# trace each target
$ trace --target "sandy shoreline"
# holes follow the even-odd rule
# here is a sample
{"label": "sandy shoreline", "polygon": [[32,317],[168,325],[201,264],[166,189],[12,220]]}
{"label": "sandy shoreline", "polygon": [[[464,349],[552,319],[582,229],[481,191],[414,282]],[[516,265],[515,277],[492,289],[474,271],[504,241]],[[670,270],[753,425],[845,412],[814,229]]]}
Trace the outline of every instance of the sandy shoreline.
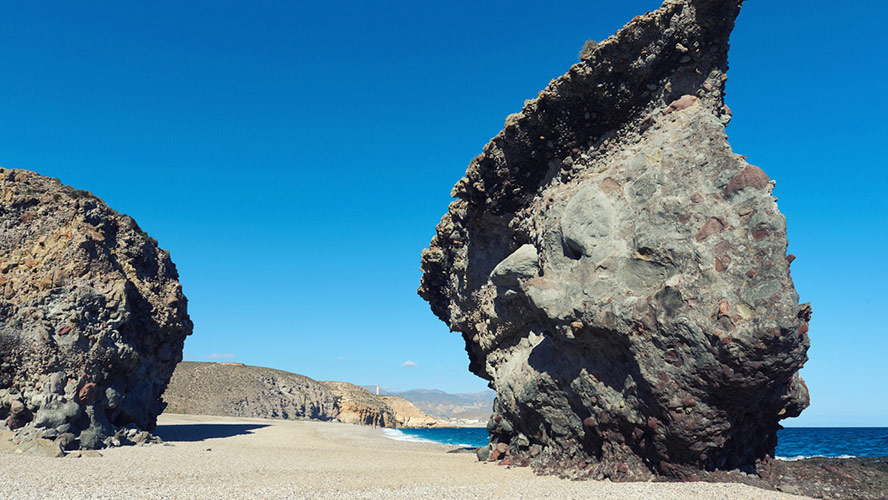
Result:
{"label": "sandy shoreline", "polygon": [[454,447],[436,444],[398,441],[385,438],[381,430],[344,424],[180,415],[161,415],[158,430],[167,442],[162,445],[135,446],[102,450],[104,457],[54,459],[0,453],[0,498],[29,499],[44,498],[63,499],[146,498],[159,499],[248,498],[351,498],[360,499],[405,498],[478,499],[495,497],[528,499],[545,498],[572,499],[781,499],[804,498],[735,484],[573,482],[550,477],[537,477],[527,468],[510,469],[477,462],[473,454],[447,454]]}

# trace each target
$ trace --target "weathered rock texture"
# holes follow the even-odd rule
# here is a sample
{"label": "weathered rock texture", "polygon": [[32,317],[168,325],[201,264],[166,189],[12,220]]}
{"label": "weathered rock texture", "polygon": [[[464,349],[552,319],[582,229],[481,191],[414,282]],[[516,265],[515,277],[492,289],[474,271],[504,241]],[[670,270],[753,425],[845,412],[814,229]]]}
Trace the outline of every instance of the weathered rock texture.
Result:
{"label": "weathered rock texture", "polygon": [[798,415],[808,404],[808,393],[797,372],[806,360],[809,306],[800,306],[790,277],[785,222],[771,193],[774,184],[763,171],[730,150],[724,130],[731,113],[723,103],[729,36],[741,4],[740,0],[671,0],[656,11],[636,18],[610,39],[604,40],[506,122],[505,129],[490,141],[451,192],[455,197],[422,258],[421,296],[428,300],[435,314],[464,337],[473,373],[489,380],[498,395],[490,425],[492,457],[531,461],[539,470],[592,478],[645,479],[652,475],[685,476],[700,470],[750,468],[774,451],[779,419]]}
{"label": "weathered rock texture", "polygon": [[182,362],[177,366],[163,399],[168,403],[166,412],[175,413],[265,418],[333,420],[338,415],[333,392],[324,384],[305,376],[268,368],[231,364],[196,362]]}
{"label": "weathered rock texture", "polygon": [[131,218],[116,212],[90,193],[63,186],[59,181],[21,170],[0,169],[0,374],[0,421],[21,438],[36,437],[54,439],[66,448],[96,448],[123,442],[138,429],[152,430],[163,405],[160,398],[181,355],[184,339],[192,330],[176,269],[167,251],[159,249]]}

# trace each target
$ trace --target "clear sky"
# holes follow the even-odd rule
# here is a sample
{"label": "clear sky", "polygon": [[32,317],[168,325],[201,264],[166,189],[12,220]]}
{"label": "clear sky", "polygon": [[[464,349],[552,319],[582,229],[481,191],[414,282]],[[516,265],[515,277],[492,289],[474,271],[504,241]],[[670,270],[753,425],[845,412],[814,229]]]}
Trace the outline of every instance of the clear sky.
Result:
{"label": "clear sky", "polygon": [[[186,360],[226,359],[298,372],[316,378],[382,385],[391,389],[436,388],[453,392],[483,391],[486,383],[470,374],[461,338],[436,319],[417,294],[419,258],[448,202],[450,189],[485,143],[502,128],[505,117],[575,63],[583,40],[607,38],[634,16],[659,7],[657,0],[542,2],[308,2],[215,0],[134,2],[3,2],[0,9],[0,166],[33,170],[98,195],[114,208],[133,217],[169,251],[178,267],[196,329],[185,345]],[[886,295],[886,151],[886,47],[881,2],[747,1],[733,37],[727,100],[735,115],[728,131],[733,148],[776,179],[780,208],[787,216],[795,282],[803,301],[813,302],[810,360],[803,372],[812,393],[812,406],[790,425],[888,425]]]}

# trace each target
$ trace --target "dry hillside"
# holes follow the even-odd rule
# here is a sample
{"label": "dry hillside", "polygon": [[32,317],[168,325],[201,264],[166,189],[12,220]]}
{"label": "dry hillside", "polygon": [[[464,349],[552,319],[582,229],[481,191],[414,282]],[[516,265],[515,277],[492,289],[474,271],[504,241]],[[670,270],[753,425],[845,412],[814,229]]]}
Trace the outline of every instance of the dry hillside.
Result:
{"label": "dry hillside", "polygon": [[182,362],[177,366],[163,400],[168,403],[165,412],[172,413],[291,419],[338,420],[342,422],[383,427],[430,427],[436,425],[436,421],[402,398],[391,396],[377,396],[358,386],[344,382],[322,382],[300,375],[274,369],[230,363]]}

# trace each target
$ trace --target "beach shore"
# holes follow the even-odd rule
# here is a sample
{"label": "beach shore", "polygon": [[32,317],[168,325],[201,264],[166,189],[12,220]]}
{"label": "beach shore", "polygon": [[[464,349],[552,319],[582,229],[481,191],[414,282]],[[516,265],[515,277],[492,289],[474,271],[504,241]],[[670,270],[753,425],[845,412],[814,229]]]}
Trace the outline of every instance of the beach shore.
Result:
{"label": "beach shore", "polygon": [[529,468],[510,468],[478,463],[473,453],[446,453],[455,447],[430,443],[404,442],[385,438],[381,429],[334,423],[181,415],[160,415],[157,431],[166,443],[101,450],[103,456],[94,458],[47,458],[0,453],[0,498],[29,499],[202,499],[206,498],[319,499],[381,499],[402,498],[465,499],[484,498],[537,499],[541,498],[617,500],[648,499],[782,499],[805,498],[736,484],[578,482],[535,476]]}

